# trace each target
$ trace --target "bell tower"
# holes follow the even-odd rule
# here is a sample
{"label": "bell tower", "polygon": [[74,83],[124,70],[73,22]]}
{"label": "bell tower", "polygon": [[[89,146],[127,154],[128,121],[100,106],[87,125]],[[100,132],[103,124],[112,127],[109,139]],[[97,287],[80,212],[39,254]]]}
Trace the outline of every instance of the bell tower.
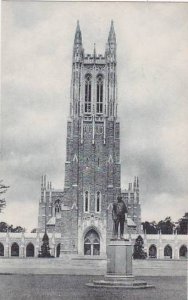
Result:
{"label": "bell tower", "polygon": [[135,185],[127,190],[121,191],[120,139],[120,127],[117,110],[117,94],[116,53],[117,48],[115,31],[113,22],[112,20],[105,48],[104,54],[97,53],[97,48],[95,43],[91,54],[86,54],[83,46],[82,35],[79,22],[77,23],[73,46],[72,59],[72,71],[70,93],[70,111],[67,123],[66,154],[64,190],[54,190],[50,184],[49,191],[43,182],[42,187],[41,200],[39,206],[39,231],[44,229],[46,223],[48,231],[55,231],[61,234],[61,256],[68,253],[83,255],[106,255],[106,246],[112,236],[112,230],[113,224],[111,215],[113,202],[117,199],[117,196],[121,194],[128,207],[129,215],[132,220],[131,224],[132,228],[139,228],[140,220],[139,189]]}
{"label": "bell tower", "polygon": [[83,254],[84,235],[91,229],[95,229],[97,234],[101,237],[101,251],[106,253],[106,241],[110,239],[112,226],[111,213],[108,212],[117,195],[121,193],[120,182],[120,150],[119,123],[117,119],[117,90],[116,67],[116,39],[113,22],[112,21],[107,41],[105,55],[98,54],[95,46],[92,54],[85,54],[82,43],[82,35],[78,21],[77,24],[73,48],[70,112],[67,129],[67,156],[65,168],[65,186],[64,205],[76,208],[75,221],[77,225],[77,238],[73,243],[78,250],[78,252]]}

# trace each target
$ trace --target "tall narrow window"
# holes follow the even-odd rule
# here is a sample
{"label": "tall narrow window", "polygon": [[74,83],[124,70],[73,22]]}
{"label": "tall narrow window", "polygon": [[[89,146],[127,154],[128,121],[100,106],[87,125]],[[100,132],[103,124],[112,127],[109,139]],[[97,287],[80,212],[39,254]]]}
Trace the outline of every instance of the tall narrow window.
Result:
{"label": "tall narrow window", "polygon": [[56,216],[59,212],[60,214],[61,204],[59,199],[55,201],[55,214]]}
{"label": "tall narrow window", "polygon": [[112,116],[112,102],[110,102],[110,116]]}
{"label": "tall narrow window", "polygon": [[97,108],[97,113],[102,113],[103,111],[103,79],[102,75],[99,75],[97,78],[97,105],[96,110]]}
{"label": "tall narrow window", "polygon": [[90,113],[91,111],[91,75],[87,74],[89,75],[86,75],[85,80],[85,111],[86,113]]}
{"label": "tall narrow window", "polygon": [[98,157],[98,168],[100,165],[100,159]]}
{"label": "tall narrow window", "polygon": [[101,208],[101,193],[98,191],[96,195],[96,212],[100,212]]}
{"label": "tall narrow window", "polygon": [[86,166],[88,169],[89,165],[89,158],[87,158],[86,161]]}
{"label": "tall narrow window", "polygon": [[86,191],[84,197],[84,210],[85,212],[89,212],[89,193],[90,192]]}

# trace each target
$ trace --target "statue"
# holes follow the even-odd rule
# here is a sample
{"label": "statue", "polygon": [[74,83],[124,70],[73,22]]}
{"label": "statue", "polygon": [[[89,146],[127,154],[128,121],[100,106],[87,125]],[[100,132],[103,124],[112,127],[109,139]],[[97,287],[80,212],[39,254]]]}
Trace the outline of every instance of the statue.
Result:
{"label": "statue", "polygon": [[114,220],[113,229],[113,235],[114,239],[118,239],[118,229],[120,223],[120,239],[123,239],[124,229],[124,224],[126,220],[125,215],[128,211],[127,212],[127,208],[121,196],[118,196],[117,198],[117,202],[113,203],[112,216],[113,222]]}

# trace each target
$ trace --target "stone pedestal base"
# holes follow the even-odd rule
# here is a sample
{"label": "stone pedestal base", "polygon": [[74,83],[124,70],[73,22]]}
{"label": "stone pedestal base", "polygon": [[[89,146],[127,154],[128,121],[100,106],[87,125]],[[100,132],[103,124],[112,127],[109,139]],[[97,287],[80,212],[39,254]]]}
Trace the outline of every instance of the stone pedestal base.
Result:
{"label": "stone pedestal base", "polygon": [[143,288],[141,289],[147,288],[151,288],[155,286],[148,285],[145,281],[137,281],[132,274],[132,246],[130,242],[126,240],[112,240],[108,246],[107,253],[107,273],[104,277],[104,280],[94,281],[90,283],[85,284],[90,287],[105,288],[127,288],[134,289]]}
{"label": "stone pedestal base", "polygon": [[107,253],[107,274],[110,275],[115,274],[116,276],[119,275],[127,276],[128,275],[132,275],[132,246],[130,242],[126,240],[111,240],[109,246],[108,244]]}

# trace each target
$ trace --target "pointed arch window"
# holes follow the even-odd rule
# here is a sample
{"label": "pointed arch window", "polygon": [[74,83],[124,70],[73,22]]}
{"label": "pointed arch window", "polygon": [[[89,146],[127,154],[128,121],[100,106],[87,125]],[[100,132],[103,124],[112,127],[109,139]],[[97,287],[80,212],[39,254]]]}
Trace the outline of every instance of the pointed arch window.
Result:
{"label": "pointed arch window", "polygon": [[85,78],[85,111],[86,113],[90,113],[91,111],[91,75],[89,74],[87,74]]}
{"label": "pointed arch window", "polygon": [[4,256],[4,246],[1,242],[0,245],[0,256]]}
{"label": "pointed arch window", "polygon": [[15,242],[14,242],[11,247],[11,256],[19,256],[19,245]]}
{"label": "pointed arch window", "polygon": [[102,75],[98,75],[97,78],[97,105],[96,107],[97,113],[103,113],[103,77]]}
{"label": "pointed arch window", "polygon": [[114,115],[113,114],[113,104],[114,103],[110,102],[110,116]]}
{"label": "pointed arch window", "polygon": [[89,212],[89,193],[87,190],[84,195],[84,212]]}
{"label": "pointed arch window", "polygon": [[96,212],[100,212],[101,210],[101,195],[100,191],[97,191],[96,196],[96,207],[95,205],[96,209]]}
{"label": "pointed arch window", "polygon": [[60,200],[59,199],[55,201],[55,215],[58,215],[56,214],[60,213],[61,207]]}
{"label": "pointed arch window", "polygon": [[34,257],[34,254],[35,250],[34,252],[34,247],[33,243],[30,242],[27,246],[26,249],[26,257]]}
{"label": "pointed arch window", "polygon": [[91,229],[86,235],[84,241],[84,255],[100,255],[100,238],[97,232],[93,229]]}

